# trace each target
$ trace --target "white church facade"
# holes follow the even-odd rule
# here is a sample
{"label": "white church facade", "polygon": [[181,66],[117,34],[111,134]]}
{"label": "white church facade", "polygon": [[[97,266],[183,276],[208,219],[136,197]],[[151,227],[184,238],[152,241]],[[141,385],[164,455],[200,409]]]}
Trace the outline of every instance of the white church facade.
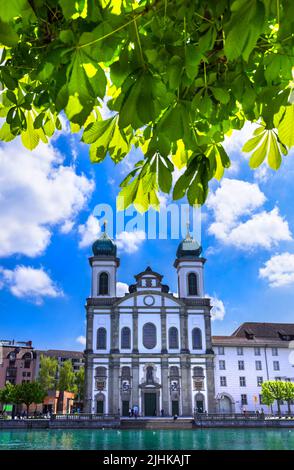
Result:
{"label": "white church facade", "polygon": [[[260,394],[262,381],[282,377],[293,381],[294,372],[286,352],[294,335],[294,325],[286,325],[282,328],[256,329],[253,324],[237,330],[232,336],[212,337],[211,328],[211,300],[204,295],[204,271],[205,259],[201,256],[202,248],[189,234],[179,245],[174,266],[178,281],[178,297],[169,292],[169,287],[163,283],[163,276],[149,267],[135,276],[135,283],[129,286],[129,293],[122,297],[116,297],[116,280],[119,261],[115,244],[105,232],[92,246],[93,256],[89,258],[92,274],[91,295],[86,302],[87,325],[85,359],[85,412],[91,413],[128,415],[131,408],[138,411],[139,416],[155,416],[168,415],[191,416],[195,413],[238,412],[244,409],[253,410],[262,405]],[[279,356],[279,371],[273,357],[270,365],[269,354],[277,349]]]}

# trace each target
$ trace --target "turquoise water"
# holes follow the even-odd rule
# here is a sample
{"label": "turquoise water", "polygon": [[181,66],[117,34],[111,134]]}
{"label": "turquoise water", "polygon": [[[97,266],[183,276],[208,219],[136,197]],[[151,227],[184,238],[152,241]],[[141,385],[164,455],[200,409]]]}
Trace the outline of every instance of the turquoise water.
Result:
{"label": "turquoise water", "polygon": [[183,450],[189,449],[224,450],[294,450],[294,430],[284,429],[279,430],[275,429],[270,430],[258,429],[213,429],[199,430],[194,430],[121,430],[42,430],[38,431],[30,430],[26,431],[10,430],[0,431],[0,450],[11,449],[42,450],[118,450],[122,449],[127,450],[158,450],[162,449]]}

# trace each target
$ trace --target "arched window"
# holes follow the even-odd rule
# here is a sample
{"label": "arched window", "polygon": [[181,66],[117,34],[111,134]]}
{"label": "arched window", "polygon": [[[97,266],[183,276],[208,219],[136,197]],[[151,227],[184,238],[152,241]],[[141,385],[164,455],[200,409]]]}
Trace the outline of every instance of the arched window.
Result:
{"label": "arched window", "polygon": [[169,330],[169,348],[172,349],[178,349],[179,345],[178,336],[178,329],[175,327],[170,327]]}
{"label": "arched window", "polygon": [[204,377],[204,375],[203,368],[201,367],[194,367],[193,370],[193,376],[196,377]]}
{"label": "arched window", "polygon": [[129,327],[123,327],[121,331],[121,348],[124,349],[130,349],[131,347],[131,332]]}
{"label": "arched window", "polygon": [[107,370],[106,367],[104,367],[98,366],[97,368],[96,366],[95,372],[95,376],[98,377],[106,377],[107,373],[106,374]]}
{"label": "arched window", "polygon": [[171,366],[170,369],[170,377],[176,378],[174,377],[177,377],[178,379],[179,375],[179,368],[176,366]]}
{"label": "arched window", "polygon": [[121,374],[122,378],[126,379],[130,379],[131,376],[130,367],[126,366],[123,366],[121,370]]}
{"label": "arched window", "polygon": [[145,348],[149,349],[153,349],[156,345],[157,341],[156,334],[156,328],[154,324],[152,323],[146,323],[143,327],[143,344]]}
{"label": "arched window", "polygon": [[99,290],[98,288],[99,295],[108,295],[109,293],[109,277],[107,273],[106,272],[102,272],[99,276]]}
{"label": "arched window", "polygon": [[30,353],[25,353],[22,358],[24,361],[24,368],[30,368],[31,364],[32,354]]}
{"label": "arched window", "polygon": [[152,366],[148,366],[146,370],[146,382],[149,383],[153,383],[154,381],[153,372],[153,368]]}
{"label": "arched window", "polygon": [[202,337],[201,330],[198,328],[194,328],[192,331],[192,349],[202,349]]}
{"label": "arched window", "polygon": [[106,329],[103,327],[99,327],[97,331],[97,349],[106,349],[106,345],[107,339]]}
{"label": "arched window", "polygon": [[198,294],[197,283],[197,275],[194,273],[189,273],[188,276],[188,295],[196,295]]}

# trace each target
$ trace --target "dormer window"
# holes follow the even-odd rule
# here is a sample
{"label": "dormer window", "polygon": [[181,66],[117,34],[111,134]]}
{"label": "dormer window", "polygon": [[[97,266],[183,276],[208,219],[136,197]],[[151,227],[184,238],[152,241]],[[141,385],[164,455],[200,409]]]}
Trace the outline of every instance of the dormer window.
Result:
{"label": "dormer window", "polygon": [[197,282],[197,275],[194,273],[189,273],[188,276],[188,295],[191,296],[198,295]]}

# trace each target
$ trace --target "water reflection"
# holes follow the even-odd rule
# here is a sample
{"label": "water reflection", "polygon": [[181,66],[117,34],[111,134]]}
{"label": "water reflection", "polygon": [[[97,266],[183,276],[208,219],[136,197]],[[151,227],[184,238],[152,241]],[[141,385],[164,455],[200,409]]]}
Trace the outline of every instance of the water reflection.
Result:
{"label": "water reflection", "polygon": [[100,450],[128,449],[132,450],[141,449],[152,450],[169,449],[178,450],[182,449],[233,450],[249,449],[256,450],[294,450],[294,430],[286,429],[236,429],[168,430],[157,431],[149,430],[105,430],[61,430],[19,431],[15,430],[9,431],[0,431],[0,449],[55,449]]}

